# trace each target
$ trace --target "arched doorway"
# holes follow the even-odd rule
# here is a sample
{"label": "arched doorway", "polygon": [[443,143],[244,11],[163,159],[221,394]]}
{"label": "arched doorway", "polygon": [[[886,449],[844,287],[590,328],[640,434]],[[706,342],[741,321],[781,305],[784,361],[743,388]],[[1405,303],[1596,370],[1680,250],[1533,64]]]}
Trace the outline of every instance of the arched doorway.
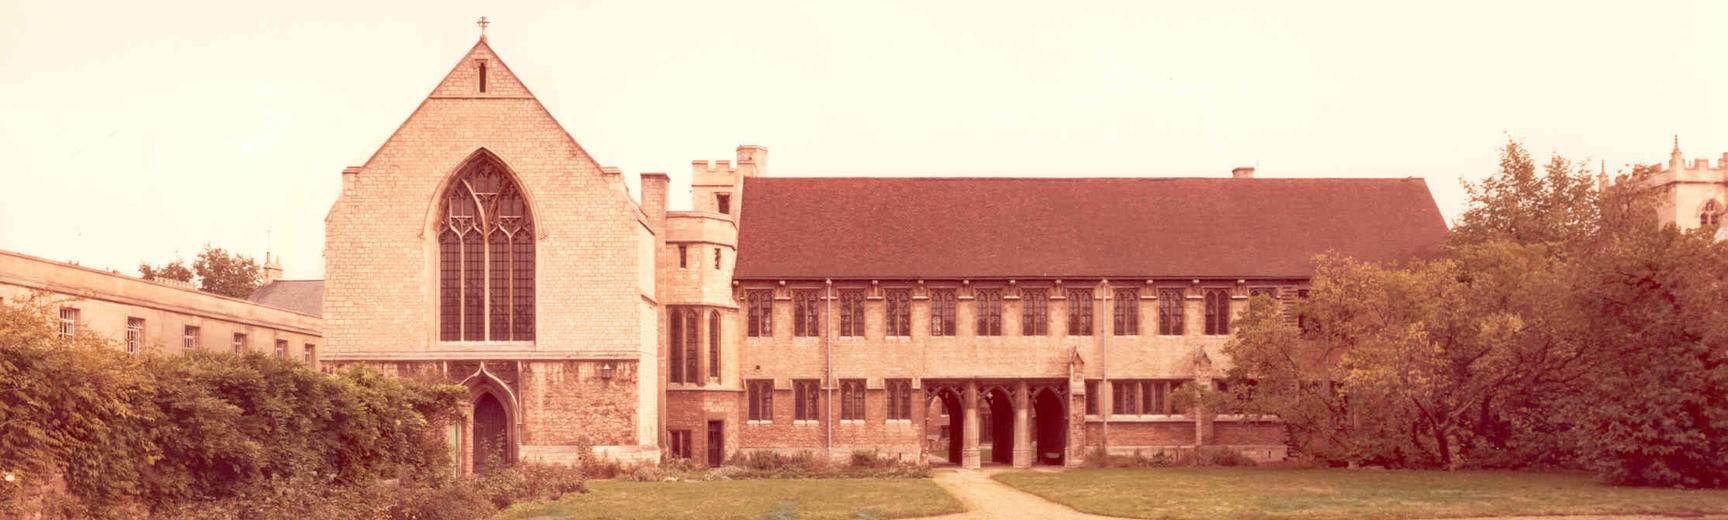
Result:
{"label": "arched doorway", "polygon": [[1015,414],[1010,393],[1002,388],[993,388],[985,394],[989,412],[989,428],[991,435],[991,453],[988,461],[1003,464],[1012,464],[1014,441],[1014,426]]}
{"label": "arched doorway", "polygon": [[501,466],[512,464],[509,442],[508,418],[504,407],[492,393],[482,393],[474,403],[473,414],[473,432],[472,451],[473,471],[477,474]]}
{"label": "arched doorway", "polygon": [[1032,410],[1034,427],[1033,443],[1035,463],[1040,464],[1063,465],[1065,461],[1067,426],[1067,417],[1063,400],[1056,392],[1048,389],[1039,389],[1033,397]]}
{"label": "arched doorway", "polygon": [[964,428],[963,408],[959,394],[949,389],[943,389],[935,392],[927,402],[925,415],[926,427],[925,433],[932,442],[931,451],[944,458],[946,463],[958,465],[962,462],[962,455]]}

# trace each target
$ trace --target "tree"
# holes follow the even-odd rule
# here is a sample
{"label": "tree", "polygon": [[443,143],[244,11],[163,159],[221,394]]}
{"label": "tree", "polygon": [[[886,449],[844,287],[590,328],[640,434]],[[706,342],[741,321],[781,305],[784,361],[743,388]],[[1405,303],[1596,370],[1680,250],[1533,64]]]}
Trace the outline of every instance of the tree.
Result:
{"label": "tree", "polygon": [[200,282],[200,289],[207,292],[238,298],[247,298],[261,283],[262,275],[260,266],[253,259],[236,253],[231,254],[219,248],[214,248],[207,245],[192,265]]}
{"label": "tree", "polygon": [[1600,190],[1585,170],[1558,156],[1539,171],[1521,144],[1510,140],[1501,152],[1500,173],[1466,187],[1472,200],[1437,257],[1398,265],[1365,263],[1342,257],[1320,256],[1310,298],[1296,304],[1304,326],[1290,324],[1269,300],[1252,304],[1236,337],[1225,347],[1234,362],[1230,378],[1249,382],[1244,409],[1281,416],[1301,450],[1324,460],[1451,468],[1469,466],[1522,467],[1559,465],[1589,467],[1614,483],[1728,487],[1728,305],[1728,244],[1714,242],[1708,233],[1658,225],[1644,166]]}
{"label": "tree", "polygon": [[180,260],[175,260],[157,269],[147,262],[141,262],[139,269],[140,276],[144,279],[153,281],[160,280],[171,280],[183,282],[193,282],[194,273]]}
{"label": "tree", "polygon": [[1585,391],[1573,401],[1567,415],[1584,432],[1582,446],[1588,464],[1613,483],[1695,487],[1728,487],[1728,308],[1728,244],[1712,241],[1709,230],[1681,231],[1672,226],[1657,226],[1648,193],[1631,187],[1642,186],[1645,170],[1635,172],[1626,188],[1611,189],[1604,197],[1604,229],[1580,246],[1578,282],[1588,296],[1575,301],[1590,321],[1592,334],[1580,335],[1580,341],[1592,343],[1596,364]]}
{"label": "tree", "polygon": [[1518,316],[1499,311],[1494,293],[1463,274],[1458,262],[1442,259],[1395,266],[1363,262],[1345,257],[1322,256],[1309,298],[1297,305],[1307,327],[1301,331],[1273,311],[1270,299],[1251,309],[1225,350],[1235,362],[1230,379],[1255,381],[1252,395],[1241,396],[1264,412],[1283,418],[1302,450],[1331,460],[1413,467],[1456,467],[1462,465],[1476,404],[1503,390],[1504,385],[1518,376],[1515,351],[1507,348],[1521,328]]}

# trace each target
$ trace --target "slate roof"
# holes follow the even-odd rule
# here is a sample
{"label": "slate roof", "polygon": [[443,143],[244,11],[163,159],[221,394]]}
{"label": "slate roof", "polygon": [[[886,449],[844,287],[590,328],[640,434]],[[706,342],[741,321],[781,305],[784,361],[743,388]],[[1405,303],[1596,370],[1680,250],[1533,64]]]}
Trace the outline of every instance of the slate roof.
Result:
{"label": "slate roof", "polygon": [[1051,178],[931,178],[755,177],[744,180],[736,279],[906,278],[1171,277],[1306,278],[1313,274],[1312,256],[1332,250],[1366,260],[1397,260],[1430,255],[1443,238],[1447,227],[1423,179]]}
{"label": "slate roof", "polygon": [[248,297],[250,301],[264,305],[320,316],[324,286],[324,280],[274,280],[259,287]]}

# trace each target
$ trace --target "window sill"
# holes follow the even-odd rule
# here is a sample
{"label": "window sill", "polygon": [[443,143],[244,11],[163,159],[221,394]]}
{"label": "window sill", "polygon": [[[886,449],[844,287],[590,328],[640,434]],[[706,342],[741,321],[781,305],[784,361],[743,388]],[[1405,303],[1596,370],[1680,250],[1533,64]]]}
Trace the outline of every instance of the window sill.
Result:
{"label": "window sill", "polygon": [[794,420],[792,424],[799,426],[813,426],[817,425],[821,422],[817,420]]}
{"label": "window sill", "polygon": [[748,425],[768,425],[773,424],[773,420],[747,420],[746,423]]}
{"label": "window sill", "polygon": [[[1115,423],[1176,423],[1193,422],[1194,419],[1186,415],[1133,415],[1111,414],[1108,421]],[[1099,415],[1086,415],[1086,422],[1103,422],[1104,418]]]}
{"label": "window sill", "polygon": [[843,419],[839,422],[844,425],[849,424],[858,425],[862,425],[865,421],[861,419]]}
{"label": "window sill", "polygon": [[482,348],[505,347],[534,347],[535,341],[439,341],[435,345],[442,348]]}
{"label": "window sill", "polygon": [[910,341],[912,336],[886,336],[882,339],[889,341]]}

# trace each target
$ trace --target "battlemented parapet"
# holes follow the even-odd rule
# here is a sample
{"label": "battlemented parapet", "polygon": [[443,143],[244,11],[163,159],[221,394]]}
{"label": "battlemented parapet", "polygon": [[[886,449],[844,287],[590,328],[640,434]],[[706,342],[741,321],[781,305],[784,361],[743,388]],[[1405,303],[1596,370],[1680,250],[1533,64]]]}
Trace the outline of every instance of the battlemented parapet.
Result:
{"label": "battlemented parapet", "polygon": [[1724,153],[1713,167],[1709,159],[1699,158],[1688,161],[1681,152],[1677,136],[1669,161],[1649,178],[1649,185],[1659,191],[1658,216],[1663,224],[1672,223],[1687,229],[1718,224],[1728,204],[1728,153]]}

